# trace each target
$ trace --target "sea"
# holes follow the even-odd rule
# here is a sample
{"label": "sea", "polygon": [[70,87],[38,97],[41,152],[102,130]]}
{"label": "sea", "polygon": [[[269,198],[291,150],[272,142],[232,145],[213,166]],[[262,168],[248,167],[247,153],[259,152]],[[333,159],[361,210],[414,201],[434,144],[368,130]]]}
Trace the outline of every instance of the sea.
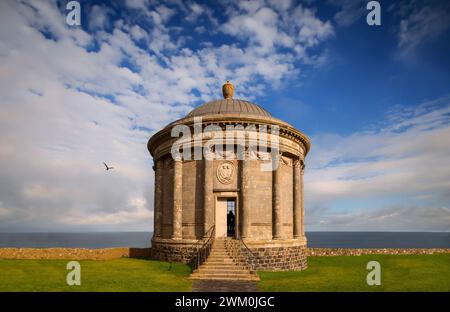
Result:
{"label": "sea", "polygon": [[[100,232],[66,233],[56,232],[46,233],[39,232],[35,233],[0,233],[0,247],[12,247],[45,248],[55,247],[76,248],[96,248],[119,247],[132,247],[141,248],[150,246],[152,234],[151,232]],[[307,232],[308,247],[337,248],[450,248],[450,232]]]}

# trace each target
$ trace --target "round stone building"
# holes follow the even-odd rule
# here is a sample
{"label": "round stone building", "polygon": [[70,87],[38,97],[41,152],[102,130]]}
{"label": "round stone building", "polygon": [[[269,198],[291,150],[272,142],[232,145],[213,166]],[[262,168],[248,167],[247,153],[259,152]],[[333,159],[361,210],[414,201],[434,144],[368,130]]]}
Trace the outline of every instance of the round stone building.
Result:
{"label": "round stone building", "polygon": [[[274,117],[262,107],[248,101],[233,98],[234,88],[228,81],[222,88],[224,98],[208,102],[196,108],[184,117],[168,125],[150,138],[147,147],[154,159],[155,182],[154,205],[154,232],[152,240],[152,258],[162,260],[188,263],[199,254],[199,250],[215,239],[225,239],[246,250],[246,260],[259,270],[298,270],[306,268],[306,239],[304,229],[303,178],[305,157],[310,149],[310,141],[307,136],[289,124]],[[213,136],[216,140],[214,145],[210,142]],[[220,130],[224,131],[222,135],[216,135]],[[205,146],[212,154],[207,154]]]}

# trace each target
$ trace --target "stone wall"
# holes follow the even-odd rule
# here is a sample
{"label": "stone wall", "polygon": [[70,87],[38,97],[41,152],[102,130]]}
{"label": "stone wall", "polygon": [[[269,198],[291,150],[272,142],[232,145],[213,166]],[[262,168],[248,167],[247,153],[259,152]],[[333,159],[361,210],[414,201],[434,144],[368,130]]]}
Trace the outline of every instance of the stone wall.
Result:
{"label": "stone wall", "polygon": [[307,268],[307,251],[305,247],[299,246],[293,246],[291,247],[263,247],[252,249],[251,250],[254,256],[251,260],[249,259],[255,268],[260,271],[280,271],[303,270]]}
{"label": "stone wall", "polygon": [[203,163],[195,161],[183,161],[182,188],[182,233],[183,233],[182,237],[186,239],[197,239],[203,237],[203,221],[204,217],[203,210]]}
{"label": "stone wall", "polygon": [[[248,198],[250,218],[250,226],[247,233],[249,237],[255,237],[266,240],[272,239],[272,171],[265,171],[261,170],[262,161],[254,161],[248,161],[249,170],[251,173],[248,177]],[[241,205],[240,209],[245,208]]]}
{"label": "stone wall", "polygon": [[195,255],[197,251],[197,246],[198,242],[194,243],[188,243],[181,241],[177,243],[172,241],[170,242],[153,241],[152,245],[150,258],[154,260],[166,261],[171,262],[179,262],[187,264],[192,260]]}
{"label": "stone wall", "polygon": [[[59,259],[82,260],[108,260],[126,257],[131,258],[153,259],[158,260],[188,263],[190,259],[194,256],[196,250],[196,246],[183,246],[183,244],[168,245],[166,244],[160,245],[156,244],[151,248],[108,248],[96,249],[74,248],[0,248],[0,259]],[[299,246],[288,247],[251,248],[252,252],[258,256],[254,263],[258,270],[271,270],[280,271],[305,269],[307,266],[306,256],[357,256],[367,254],[413,255],[418,254],[450,253],[450,249],[442,248],[418,249],[362,249],[340,248],[307,248]]]}
{"label": "stone wall", "polygon": [[124,247],[122,248],[107,248],[97,249],[75,248],[0,248],[0,259],[59,259],[82,260],[110,260],[124,257],[135,258],[150,258],[150,248],[128,248]]}

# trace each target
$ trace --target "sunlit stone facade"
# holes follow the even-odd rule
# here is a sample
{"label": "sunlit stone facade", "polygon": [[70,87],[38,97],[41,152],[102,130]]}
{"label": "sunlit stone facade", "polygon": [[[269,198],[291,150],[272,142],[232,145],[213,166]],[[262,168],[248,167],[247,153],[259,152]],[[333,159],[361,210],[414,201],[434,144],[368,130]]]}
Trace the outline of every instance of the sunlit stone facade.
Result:
{"label": "sunlit stone facade", "polygon": [[[304,229],[304,214],[303,185],[304,161],[310,147],[310,141],[305,135],[284,121],[275,118],[258,105],[245,101],[232,98],[232,85],[226,83],[223,89],[224,99],[208,102],[195,109],[185,117],[170,124],[149,139],[148,148],[153,157],[155,174],[154,233],[152,240],[152,254],[155,259],[188,262],[194,252],[210,236],[228,236],[235,239],[242,239],[248,247],[257,257],[253,260],[259,269],[276,270],[302,269],[306,267],[306,239]],[[194,133],[194,122],[200,119],[201,123],[196,130],[205,132],[205,127],[212,125],[224,130],[233,125],[235,138],[245,138],[245,146],[239,145],[236,139],[232,148],[228,147],[228,153],[220,153],[216,145],[213,150],[224,159],[205,160],[205,158],[194,160],[194,146],[204,146],[211,136],[191,137],[192,149],[182,151],[191,155],[191,160],[174,158],[171,152],[174,144],[180,138],[171,136],[173,127],[186,126]],[[235,217],[233,234],[227,233],[227,208],[232,207]],[[264,136],[270,140],[265,145],[258,141],[258,149],[250,149],[251,141]],[[273,160],[276,170],[265,170]],[[279,134],[277,140],[271,140],[277,134],[272,130],[276,128]],[[272,143],[279,141],[275,149]],[[243,159],[235,159],[244,154]]]}

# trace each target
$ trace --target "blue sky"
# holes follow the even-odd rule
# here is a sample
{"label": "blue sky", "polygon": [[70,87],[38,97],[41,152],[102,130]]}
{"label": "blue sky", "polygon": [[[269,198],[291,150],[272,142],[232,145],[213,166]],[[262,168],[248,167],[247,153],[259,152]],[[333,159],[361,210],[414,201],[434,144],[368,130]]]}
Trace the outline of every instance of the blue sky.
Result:
{"label": "blue sky", "polygon": [[[151,230],[153,214],[153,182],[152,161],[146,150],[146,141],[157,130],[204,102],[221,96],[220,87],[228,78],[236,85],[236,97],[254,101],[310,136],[314,144],[307,160],[305,184],[307,230],[369,230],[450,231],[450,89],[450,5],[445,1],[380,1],[382,26],[367,26],[367,1],[345,0],[311,1],[217,1],[213,2],[125,0],[112,2],[80,1],[82,12],[81,27],[66,25],[66,1],[2,1],[0,5],[0,126],[0,231],[82,231]],[[110,162],[117,170],[106,176],[102,161]]]}

